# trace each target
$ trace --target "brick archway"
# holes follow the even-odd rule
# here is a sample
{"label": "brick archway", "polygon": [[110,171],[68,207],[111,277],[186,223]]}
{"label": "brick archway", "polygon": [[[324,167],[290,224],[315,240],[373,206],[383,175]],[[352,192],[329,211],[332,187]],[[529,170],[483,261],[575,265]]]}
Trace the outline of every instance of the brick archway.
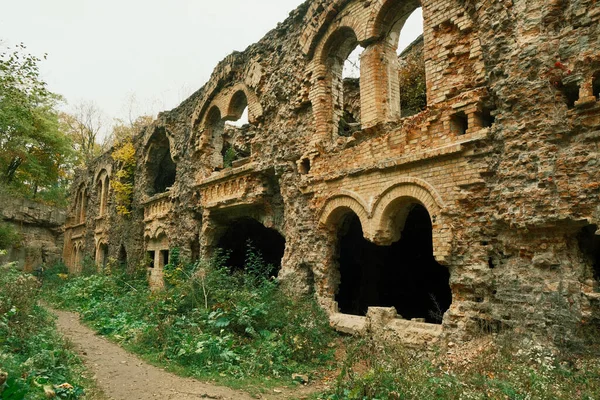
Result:
{"label": "brick archway", "polygon": [[375,203],[373,211],[372,222],[374,234],[372,238],[375,243],[389,245],[399,239],[411,205],[420,204],[428,211],[432,222],[434,258],[440,263],[447,265],[451,250],[452,234],[450,224],[445,221],[444,212],[446,207],[441,197],[430,184],[424,181],[412,178],[406,178],[401,182],[394,185],[385,190]]}
{"label": "brick archway", "polygon": [[371,224],[371,216],[368,211],[368,207],[364,201],[357,194],[346,193],[335,195],[328,199],[320,214],[319,222],[320,226],[330,230],[335,231],[345,215],[351,212],[355,213],[360,220],[366,238],[372,237],[370,228]]}

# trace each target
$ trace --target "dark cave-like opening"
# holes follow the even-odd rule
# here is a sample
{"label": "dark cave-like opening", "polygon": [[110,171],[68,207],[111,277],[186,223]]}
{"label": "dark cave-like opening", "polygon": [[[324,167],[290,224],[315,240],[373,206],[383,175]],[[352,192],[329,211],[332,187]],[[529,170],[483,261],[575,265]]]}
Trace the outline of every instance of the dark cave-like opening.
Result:
{"label": "dark cave-like opening", "polygon": [[247,254],[250,244],[256,252],[260,253],[266,265],[271,265],[268,276],[277,276],[281,266],[281,262],[285,249],[285,238],[275,230],[267,228],[257,221],[251,218],[241,218],[231,222],[228,226],[226,231],[219,240],[217,247],[221,249],[228,255],[227,264],[233,272],[245,270]]}
{"label": "dark cave-like opening", "polygon": [[592,267],[594,278],[600,283],[600,235],[595,234],[598,229],[597,225],[588,225],[581,229],[578,237],[580,249],[587,259]]}
{"label": "dark cave-like opening", "polygon": [[123,268],[127,267],[127,252],[125,246],[122,244],[121,244],[118,255],[118,262],[119,266]]}
{"label": "dark cave-like opening", "polygon": [[433,254],[431,221],[427,211],[423,206],[416,204],[408,214],[402,233],[402,238],[390,246],[379,246],[364,239],[360,219],[354,213],[346,215],[339,232],[339,264],[341,280],[336,300],[341,313],[365,315],[369,306],[395,307],[399,314],[405,319],[422,318],[431,323],[441,323],[442,317],[451,304],[452,298],[449,282],[449,270],[435,261]]}
{"label": "dark cave-like opening", "polygon": [[173,161],[170,153],[167,149],[164,153],[160,162],[157,169],[156,178],[154,181],[154,187],[155,193],[162,193],[164,192],[175,183],[176,175],[176,165]]}

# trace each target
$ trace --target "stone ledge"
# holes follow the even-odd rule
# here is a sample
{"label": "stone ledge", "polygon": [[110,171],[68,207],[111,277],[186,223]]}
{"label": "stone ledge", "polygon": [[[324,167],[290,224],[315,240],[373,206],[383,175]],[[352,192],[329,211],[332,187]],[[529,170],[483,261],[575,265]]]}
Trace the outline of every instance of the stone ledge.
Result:
{"label": "stone ledge", "polygon": [[249,163],[241,166],[220,171],[214,173],[209,177],[194,185],[195,188],[201,188],[220,181],[229,179],[229,178],[255,171],[256,164],[252,162]]}
{"label": "stone ledge", "polygon": [[343,333],[354,335],[364,335],[369,334],[376,338],[385,339],[393,339],[398,341],[409,347],[421,348],[426,347],[438,341],[443,333],[443,329],[442,325],[403,319],[397,315],[396,310],[392,307],[369,307],[367,316],[359,316],[340,313],[334,313],[330,315],[330,325],[336,330]]}
{"label": "stone ledge", "polygon": [[386,159],[364,167],[347,170],[343,170],[331,175],[307,176],[302,183],[307,186],[320,182],[332,181],[343,177],[383,170],[429,160],[454,154],[460,153],[464,151],[464,145],[482,140],[486,138],[490,128],[484,128],[474,132],[464,135],[461,140],[458,140],[451,144],[407,155]]}

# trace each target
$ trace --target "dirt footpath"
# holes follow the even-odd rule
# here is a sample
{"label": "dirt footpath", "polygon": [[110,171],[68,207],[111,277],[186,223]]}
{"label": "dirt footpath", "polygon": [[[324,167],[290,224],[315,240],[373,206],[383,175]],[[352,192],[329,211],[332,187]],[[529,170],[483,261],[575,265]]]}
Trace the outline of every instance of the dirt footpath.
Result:
{"label": "dirt footpath", "polygon": [[[148,364],[129,353],[117,345],[97,335],[90,329],[81,324],[77,314],[62,311],[52,310],[58,317],[57,326],[64,335],[73,342],[88,368],[94,375],[100,389],[109,397],[115,400],[158,399],[178,400],[199,399],[217,399],[248,400],[254,398],[246,393],[222,387],[201,382],[193,379],[180,377]],[[264,398],[289,398],[289,393],[283,393],[273,397],[269,396]]]}

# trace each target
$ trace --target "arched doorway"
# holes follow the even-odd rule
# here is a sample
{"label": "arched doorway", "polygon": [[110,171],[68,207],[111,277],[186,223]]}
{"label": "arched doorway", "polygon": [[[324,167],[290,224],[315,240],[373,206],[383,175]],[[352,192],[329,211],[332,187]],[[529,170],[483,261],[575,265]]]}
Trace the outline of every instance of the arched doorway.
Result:
{"label": "arched doorway", "polygon": [[284,254],[285,248],[285,240],[281,234],[275,230],[267,228],[259,222],[252,218],[244,217],[235,220],[229,223],[224,233],[220,238],[216,247],[221,249],[228,255],[226,264],[230,267],[233,272],[245,270],[247,257],[250,246],[258,253],[260,254],[266,265],[270,265],[271,267],[268,272],[269,276],[277,276],[281,266],[281,260]]}
{"label": "arched doorway", "polygon": [[340,275],[340,284],[335,298],[342,313],[358,315],[365,315],[369,306],[395,307],[399,314],[406,319],[419,318],[431,323],[441,323],[443,314],[449,308],[452,299],[449,284],[449,270],[437,262],[433,255],[431,218],[425,207],[419,204],[411,204],[407,213],[400,239],[389,246],[379,246],[368,241],[363,236],[363,230],[358,216],[351,212],[345,216],[338,230],[338,259]]}

